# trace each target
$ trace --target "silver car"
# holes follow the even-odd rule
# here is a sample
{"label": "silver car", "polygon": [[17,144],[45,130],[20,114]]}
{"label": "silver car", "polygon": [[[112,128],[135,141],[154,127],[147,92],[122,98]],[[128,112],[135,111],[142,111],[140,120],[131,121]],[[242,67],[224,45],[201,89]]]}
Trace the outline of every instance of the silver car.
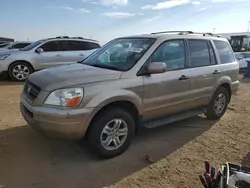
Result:
{"label": "silver car", "polygon": [[65,37],[56,37],[37,41],[17,51],[10,51],[12,50],[1,52],[0,50],[0,73],[8,73],[11,80],[16,81],[22,81],[26,80],[29,75],[35,71],[55,66],[70,64],[77,62],[82,60],[88,56],[101,46],[99,44],[96,40],[88,39],[84,39],[80,37],[71,37],[73,38]]}
{"label": "silver car", "polygon": [[120,38],[115,39],[95,52],[83,61],[76,64],[46,69],[33,74],[28,78],[21,96],[21,111],[28,124],[37,130],[51,136],[62,136],[74,139],[79,139],[86,137],[91,150],[101,157],[113,157],[120,154],[128,148],[134,135],[142,127],[152,128],[204,113],[210,119],[219,119],[224,115],[233,93],[237,91],[239,84],[238,77],[239,67],[230,45],[226,39],[208,34],[199,34],[191,32],[166,32]]}
{"label": "silver car", "polygon": [[31,44],[31,42],[26,42],[28,41],[24,42],[21,42],[22,41],[18,42],[12,42],[0,44],[0,52],[2,51],[6,51],[7,49],[12,50],[17,50],[25,47]]}

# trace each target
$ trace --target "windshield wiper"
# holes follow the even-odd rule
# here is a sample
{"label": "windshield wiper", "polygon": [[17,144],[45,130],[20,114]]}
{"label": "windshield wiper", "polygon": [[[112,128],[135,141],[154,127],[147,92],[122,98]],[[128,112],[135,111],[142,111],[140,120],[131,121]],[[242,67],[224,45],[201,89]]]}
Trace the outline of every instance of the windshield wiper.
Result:
{"label": "windshield wiper", "polygon": [[122,70],[117,67],[112,66],[108,65],[100,64],[85,64],[87,65],[96,67],[101,68],[109,69],[114,70],[120,71]]}

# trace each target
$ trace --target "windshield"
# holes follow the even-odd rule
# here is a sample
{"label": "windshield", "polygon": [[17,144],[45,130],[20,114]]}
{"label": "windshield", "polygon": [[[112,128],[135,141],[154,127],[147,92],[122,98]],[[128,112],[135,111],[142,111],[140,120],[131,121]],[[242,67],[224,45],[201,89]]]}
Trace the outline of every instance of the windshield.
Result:
{"label": "windshield", "polygon": [[0,44],[0,48],[3,48],[9,45],[11,43],[2,43],[4,44]]}
{"label": "windshield", "polygon": [[81,63],[88,65],[97,67],[104,68],[121,71],[126,71],[132,68],[139,60],[149,48],[155,41],[155,39],[149,38],[122,38],[120,39],[116,39],[110,42],[106,45],[95,52],[87,58],[82,62]]}
{"label": "windshield", "polygon": [[29,45],[19,50],[22,51],[28,51],[32,49],[45,41],[47,40],[40,40],[38,41],[37,41],[33,43],[32,43]]}

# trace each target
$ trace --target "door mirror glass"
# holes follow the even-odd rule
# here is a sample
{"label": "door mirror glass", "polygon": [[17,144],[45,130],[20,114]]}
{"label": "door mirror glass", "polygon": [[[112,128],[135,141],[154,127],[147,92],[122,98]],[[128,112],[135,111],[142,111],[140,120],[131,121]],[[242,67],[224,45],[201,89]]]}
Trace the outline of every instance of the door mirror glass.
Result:
{"label": "door mirror glass", "polygon": [[43,53],[44,52],[43,48],[39,48],[35,51],[38,53]]}
{"label": "door mirror glass", "polygon": [[163,62],[153,62],[149,64],[147,71],[149,74],[158,74],[166,72],[166,64]]}

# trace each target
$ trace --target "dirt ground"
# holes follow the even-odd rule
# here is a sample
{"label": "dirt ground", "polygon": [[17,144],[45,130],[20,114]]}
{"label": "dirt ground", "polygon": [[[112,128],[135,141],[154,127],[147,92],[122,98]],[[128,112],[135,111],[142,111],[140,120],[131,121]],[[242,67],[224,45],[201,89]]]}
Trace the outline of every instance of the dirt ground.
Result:
{"label": "dirt ground", "polygon": [[[151,130],[144,130],[134,141],[131,147],[122,155],[109,160],[100,160],[91,155],[85,148],[84,143],[80,142],[76,143],[62,140],[56,140],[45,138],[31,129],[21,117],[19,109],[19,96],[23,86],[19,84],[8,82],[0,82],[0,187],[11,188],[30,187],[47,188],[53,187],[68,188],[96,188],[108,186],[119,188],[128,187],[136,188],[140,187],[144,188],[165,187],[169,188],[174,187],[186,187],[195,188],[202,187],[198,176],[203,174],[203,160],[210,160],[217,168],[222,163],[227,161],[246,165],[250,165],[250,116],[248,116],[250,109],[250,82],[242,81],[239,93],[233,97],[230,107],[224,117],[219,121],[209,121],[202,117],[196,117]],[[143,160],[146,154],[156,163],[151,164],[150,162]]]}

